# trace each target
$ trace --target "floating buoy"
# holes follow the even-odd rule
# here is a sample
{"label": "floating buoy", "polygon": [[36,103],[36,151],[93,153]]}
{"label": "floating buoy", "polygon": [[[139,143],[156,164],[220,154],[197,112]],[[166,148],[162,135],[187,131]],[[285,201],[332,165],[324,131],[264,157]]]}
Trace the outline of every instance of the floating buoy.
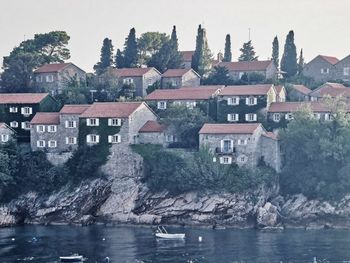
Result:
{"label": "floating buoy", "polygon": [[202,236],[199,236],[198,239],[199,242],[202,242]]}

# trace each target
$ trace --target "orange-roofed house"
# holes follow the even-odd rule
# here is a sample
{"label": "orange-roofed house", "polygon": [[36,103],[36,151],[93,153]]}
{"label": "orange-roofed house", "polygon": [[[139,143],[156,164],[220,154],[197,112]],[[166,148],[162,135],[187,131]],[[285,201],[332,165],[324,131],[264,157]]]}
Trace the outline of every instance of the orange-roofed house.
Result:
{"label": "orange-roofed house", "polygon": [[337,63],[335,66],[335,75],[334,79],[337,80],[342,80],[342,81],[350,83],[350,55],[348,55]]}
{"label": "orange-roofed house", "polygon": [[256,167],[261,161],[278,171],[280,171],[280,154],[277,136],[272,133],[266,132],[264,128],[260,123],[222,124],[208,124],[208,123],[203,126],[199,132],[199,143],[201,147],[208,147],[211,152],[215,155],[213,161],[223,164],[231,164],[235,163],[239,166],[251,167]]}
{"label": "orange-roofed house", "polygon": [[199,86],[200,84],[200,79],[201,79],[198,73],[193,70],[194,69],[188,68],[190,69],[169,69],[162,74],[161,87],[164,89],[174,89],[184,87],[188,87]]}
{"label": "orange-roofed house", "polygon": [[2,144],[6,144],[10,142],[15,140],[16,138],[16,132],[10,127],[6,124],[6,123],[0,122],[0,145]]}
{"label": "orange-roofed house", "polygon": [[308,101],[309,99],[309,94],[313,91],[303,85],[296,85],[292,84],[288,86],[289,90],[288,91],[288,99],[291,101]]}
{"label": "orange-roofed house", "polygon": [[265,119],[266,111],[270,104],[277,101],[277,93],[274,84],[260,84],[258,85],[249,85],[227,86],[219,93],[217,105],[217,120],[222,123],[227,122],[237,123],[252,122],[261,122]]}
{"label": "orange-roofed house", "polygon": [[341,96],[345,98],[349,101],[350,101],[350,88],[343,85],[344,84],[337,83],[333,83],[327,82],[309,93],[309,97],[311,101],[322,101],[325,96],[329,96],[333,98],[338,97],[336,96]]}
{"label": "orange-roofed house", "polygon": [[313,59],[308,63],[304,66],[303,73],[304,76],[310,77],[317,81],[329,81],[335,79],[335,66],[339,61],[339,59],[335,57],[331,56],[318,55],[318,56]]}
{"label": "orange-roofed house", "polygon": [[30,136],[30,122],[34,116],[38,112],[49,112],[58,111],[58,104],[56,100],[51,97],[48,93],[0,93],[0,121],[5,123],[12,128],[16,132],[17,138],[19,142],[29,142]]}
{"label": "orange-roofed house", "polygon": [[263,79],[273,79],[277,78],[278,72],[278,70],[274,64],[273,61],[269,60],[264,60],[266,61],[249,61],[227,62],[222,62],[217,64],[217,66],[221,67],[225,67],[228,71],[231,78],[235,80],[241,80],[244,75],[251,76],[252,76],[253,79],[253,74],[257,74],[262,76]]}
{"label": "orange-roofed house", "polygon": [[46,64],[40,67],[34,71],[34,85],[37,91],[42,92],[47,92],[52,95],[56,95],[61,93],[67,86],[72,80],[84,83],[86,82],[86,72],[78,67],[72,63],[56,63],[52,64]]}
{"label": "orange-roofed house", "polygon": [[182,60],[182,67],[186,69],[191,69],[192,59],[193,54],[194,56],[195,51],[180,51],[181,56]]}
{"label": "orange-roofed house", "polygon": [[163,146],[164,147],[168,147],[170,144],[178,142],[178,140],[174,128],[158,121],[151,120],[149,121],[148,121],[143,125],[139,131],[139,143],[144,144],[158,144]]}

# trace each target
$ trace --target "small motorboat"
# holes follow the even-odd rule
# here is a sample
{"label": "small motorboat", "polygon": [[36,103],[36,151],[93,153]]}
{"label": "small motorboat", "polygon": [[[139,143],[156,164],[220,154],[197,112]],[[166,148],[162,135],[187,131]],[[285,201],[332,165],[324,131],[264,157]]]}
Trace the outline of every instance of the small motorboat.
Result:
{"label": "small motorboat", "polygon": [[157,238],[170,239],[185,239],[185,234],[183,233],[172,234],[168,233],[166,229],[162,226],[158,226],[157,231],[156,229],[155,235]]}
{"label": "small motorboat", "polygon": [[79,263],[84,262],[84,260],[83,256],[76,254],[75,255],[67,256],[63,256],[59,258],[61,260],[58,262],[63,263]]}

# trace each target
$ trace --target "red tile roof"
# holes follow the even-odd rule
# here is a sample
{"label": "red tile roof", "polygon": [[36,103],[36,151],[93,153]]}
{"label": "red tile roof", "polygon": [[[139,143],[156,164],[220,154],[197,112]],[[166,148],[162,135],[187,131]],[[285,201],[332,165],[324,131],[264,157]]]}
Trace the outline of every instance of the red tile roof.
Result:
{"label": "red tile roof", "polygon": [[145,74],[147,73],[154,68],[113,68],[112,70],[111,68],[111,73],[118,77],[141,77]]}
{"label": "red tile roof", "polygon": [[199,130],[199,134],[253,134],[256,129],[262,125],[259,123],[254,123],[252,124],[204,124],[200,131]]}
{"label": "red tile roof", "polygon": [[182,56],[182,61],[185,62],[191,62],[192,60],[192,56],[194,55],[195,51],[180,51],[180,52]]}
{"label": "red tile roof", "polygon": [[272,84],[260,84],[258,85],[245,85],[229,86],[225,87],[220,93],[220,96],[230,96],[249,95],[266,95],[273,86]]}
{"label": "red tile roof", "polygon": [[313,91],[311,90],[305,86],[303,85],[292,85],[292,88],[305,95],[307,95],[311,92]]}
{"label": "red tile roof", "polygon": [[61,114],[82,114],[86,109],[90,107],[90,105],[86,104],[79,104],[75,105],[64,105],[62,109],[60,111]]}
{"label": "red tile roof", "polygon": [[344,85],[337,83],[326,83],[324,84],[313,91],[308,95],[316,97],[322,97],[326,95],[330,95],[332,97],[336,97],[341,95],[345,97],[350,97],[350,88],[344,86]]}
{"label": "red tile roof", "polygon": [[0,104],[34,104],[39,103],[45,98],[50,95],[47,93],[0,93]]}
{"label": "red tile roof", "polygon": [[264,134],[262,135],[265,136],[274,140],[278,140],[278,135],[272,132],[267,132]]}
{"label": "red tile roof", "polygon": [[212,97],[214,94],[219,92],[221,88],[225,87],[223,86],[201,86],[197,87],[185,87],[178,89],[159,89],[154,91],[145,97],[145,100],[206,100]]}
{"label": "red tile roof", "polygon": [[339,62],[339,59],[335,57],[329,56],[320,55],[318,56],[325,60],[329,63],[333,65],[334,65]]}
{"label": "red tile roof", "polygon": [[279,85],[275,86],[275,88],[278,95],[283,89],[285,87],[282,85]]}
{"label": "red tile roof", "polygon": [[144,133],[161,132],[163,132],[167,127],[167,125],[159,123],[158,121],[153,121],[149,120],[151,121],[147,121],[144,125],[139,131],[139,132]]}
{"label": "red tile roof", "polygon": [[228,62],[222,62],[217,65],[221,67],[225,67],[230,71],[236,71],[240,72],[255,71],[265,71],[272,62],[271,60],[266,60],[268,61],[248,61]]}
{"label": "red tile roof", "polygon": [[310,106],[312,111],[315,112],[330,112],[330,109],[324,103],[320,102],[277,102],[275,103],[271,103],[270,108],[269,106],[268,112],[273,113],[280,113],[295,112],[299,110],[304,106]]}
{"label": "red tile roof", "polygon": [[30,123],[33,124],[59,124],[59,117],[60,113],[58,112],[37,112],[31,121]]}
{"label": "red tile roof", "polygon": [[35,69],[34,73],[49,73],[58,72],[65,68],[67,66],[71,64],[72,63],[57,63],[53,64],[47,64],[40,67],[36,70]]}
{"label": "red tile roof", "polygon": [[135,110],[143,104],[145,103],[141,102],[98,102],[100,103],[95,103],[90,106],[86,111],[82,113],[79,117],[86,118],[126,118],[130,116]]}
{"label": "red tile roof", "polygon": [[181,77],[187,73],[187,72],[192,71],[196,73],[195,74],[199,75],[197,74],[195,71],[191,69],[169,69],[163,73],[162,76],[163,77]]}

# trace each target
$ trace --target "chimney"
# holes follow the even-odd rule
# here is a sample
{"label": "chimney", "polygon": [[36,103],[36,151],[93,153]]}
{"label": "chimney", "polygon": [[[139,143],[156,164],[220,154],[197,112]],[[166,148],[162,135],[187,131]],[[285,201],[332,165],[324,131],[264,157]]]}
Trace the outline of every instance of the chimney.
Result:
{"label": "chimney", "polygon": [[222,55],[221,50],[217,55],[217,60],[220,62],[222,62],[223,58],[223,53]]}

